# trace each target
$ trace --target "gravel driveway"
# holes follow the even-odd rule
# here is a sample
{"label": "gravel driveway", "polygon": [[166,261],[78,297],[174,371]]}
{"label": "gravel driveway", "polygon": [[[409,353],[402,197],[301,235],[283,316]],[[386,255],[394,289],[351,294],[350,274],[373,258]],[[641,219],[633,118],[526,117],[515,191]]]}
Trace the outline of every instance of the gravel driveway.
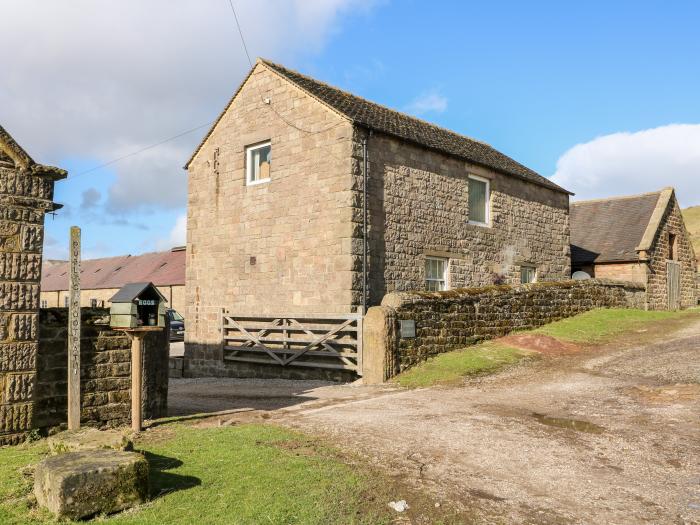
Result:
{"label": "gravel driveway", "polygon": [[[393,475],[433,495],[437,503],[467,509],[478,523],[700,523],[700,321],[695,321],[662,342],[609,346],[579,354],[546,359],[456,388],[404,390],[393,387],[372,387],[284,381],[272,382],[237,380],[181,380],[172,382],[170,403],[174,413],[184,414],[205,409],[223,411],[222,422],[263,416],[278,423],[329,437],[342,448],[358,453]],[[397,494],[397,499],[411,500],[411,494]]]}

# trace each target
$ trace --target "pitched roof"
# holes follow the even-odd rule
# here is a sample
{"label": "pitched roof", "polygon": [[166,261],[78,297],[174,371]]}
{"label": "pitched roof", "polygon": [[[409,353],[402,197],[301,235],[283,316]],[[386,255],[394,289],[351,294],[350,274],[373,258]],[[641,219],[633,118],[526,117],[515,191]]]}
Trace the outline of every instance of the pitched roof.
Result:
{"label": "pitched roof", "polygon": [[[94,289],[121,288],[127,284],[134,283],[151,282],[157,286],[185,285],[185,249],[177,248],[170,251],[155,252],[134,256],[129,255],[81,261],[81,286],[83,290]],[[67,261],[44,265],[42,270],[41,291],[59,291],[68,289],[68,279],[69,265]]]}
{"label": "pitched roof", "polygon": [[571,203],[570,210],[571,257],[574,264],[639,261],[638,251],[645,248],[641,246],[648,235],[647,230],[657,231],[658,223],[654,227],[652,218],[658,206],[667,190],[638,195],[578,202]]}
{"label": "pitched roof", "polygon": [[[560,192],[571,193],[556,184],[483,142],[459,134],[419,119],[385,107],[264,59],[258,59],[258,64],[262,64],[324,104],[347,118],[355,124],[409,141],[421,146],[444,153],[486,167],[493,169]],[[186,165],[190,164],[230,106],[241,88],[236,93],[193,154]],[[250,77],[250,72],[241,85]]]}
{"label": "pitched roof", "polygon": [[155,288],[151,282],[141,282],[137,283],[130,283],[125,285],[113,296],[108,300],[113,303],[118,302],[132,302],[148,288],[153,292],[157,293],[161,300],[165,300],[165,297]]}
{"label": "pitched roof", "polygon": [[8,157],[15,163],[20,165],[22,168],[27,169],[38,175],[50,176],[55,180],[63,179],[67,176],[67,172],[60,168],[40,164],[35,162],[29,155],[13,138],[1,125],[0,127],[0,156],[4,162]]}

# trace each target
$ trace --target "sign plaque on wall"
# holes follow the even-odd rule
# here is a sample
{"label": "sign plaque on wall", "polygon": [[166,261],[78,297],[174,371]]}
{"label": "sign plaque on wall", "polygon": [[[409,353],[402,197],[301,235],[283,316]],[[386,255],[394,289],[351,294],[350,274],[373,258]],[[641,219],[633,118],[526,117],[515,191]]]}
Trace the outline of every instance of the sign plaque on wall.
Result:
{"label": "sign plaque on wall", "polygon": [[400,338],[416,338],[416,329],[415,320],[400,320]]}

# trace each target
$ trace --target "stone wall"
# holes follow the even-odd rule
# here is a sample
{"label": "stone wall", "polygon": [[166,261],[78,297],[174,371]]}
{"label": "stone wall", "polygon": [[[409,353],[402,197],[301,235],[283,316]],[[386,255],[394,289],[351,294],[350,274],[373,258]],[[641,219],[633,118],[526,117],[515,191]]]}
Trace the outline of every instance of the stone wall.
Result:
{"label": "stone wall", "polygon": [[[130,423],[131,355],[131,342],[123,332],[111,330],[109,326],[109,311],[105,309],[85,309],[81,310],[81,424],[100,427],[124,425]],[[67,329],[68,311],[64,308],[41,309],[35,402],[35,410],[33,428],[46,429],[60,426],[67,422]],[[148,419],[166,416],[167,409],[169,344],[166,330],[159,333],[149,333],[144,340],[143,387],[143,416]]]}
{"label": "stone wall", "polygon": [[[645,308],[645,288],[641,284],[599,280],[569,281],[513,286],[506,285],[452,290],[444,292],[405,292],[388,294],[383,300],[381,306],[370,308],[364,323],[364,360],[363,378],[366,383],[381,382],[437,354],[471,345],[486,339],[502,336],[514,330],[529,329],[600,307]],[[400,338],[399,331],[399,320],[414,320],[416,328],[416,338]]]}
{"label": "stone wall", "polygon": [[[451,288],[520,283],[520,265],[536,266],[538,282],[568,279],[570,272],[568,195],[386,136],[374,133],[368,140],[370,212],[370,305],[377,305],[385,294],[397,291],[425,289],[425,256],[435,256],[448,259],[448,283]],[[469,224],[468,175],[479,176],[490,180],[490,219],[487,226]],[[360,145],[365,133],[358,130],[355,135],[354,163],[355,185],[360,203],[362,150]],[[355,255],[360,256],[362,252],[362,208],[357,207],[354,216],[356,227]],[[361,284],[359,274],[356,283]]]}
{"label": "stone wall", "polygon": [[681,294],[681,307],[685,308],[697,305],[696,287],[697,264],[691,241],[683,220],[679,205],[674,194],[665,211],[651,249],[647,255],[649,259],[648,266],[648,308],[654,310],[668,309],[667,278],[667,261],[669,257],[669,234],[675,235],[676,242],[674,258],[680,263],[681,269],[680,290]]}
{"label": "stone wall", "polygon": [[35,385],[38,327],[39,291],[42,251],[44,214],[54,208],[52,203],[54,179],[66,176],[64,171],[56,169],[50,174],[44,174],[40,166],[33,163],[0,127],[0,444],[19,442],[32,427],[34,412],[34,389]]}

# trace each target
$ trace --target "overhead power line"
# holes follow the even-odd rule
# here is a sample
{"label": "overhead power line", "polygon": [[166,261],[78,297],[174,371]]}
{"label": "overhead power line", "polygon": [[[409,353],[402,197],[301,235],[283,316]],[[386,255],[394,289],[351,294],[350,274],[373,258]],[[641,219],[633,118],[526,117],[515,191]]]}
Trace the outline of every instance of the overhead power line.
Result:
{"label": "overhead power line", "polygon": [[209,122],[177,134],[155,143],[119,157],[113,159],[102,164],[93,167],[72,176],[72,178],[87,174],[116,163],[144,152],[176,139],[203,128],[210,126],[214,122]]}

